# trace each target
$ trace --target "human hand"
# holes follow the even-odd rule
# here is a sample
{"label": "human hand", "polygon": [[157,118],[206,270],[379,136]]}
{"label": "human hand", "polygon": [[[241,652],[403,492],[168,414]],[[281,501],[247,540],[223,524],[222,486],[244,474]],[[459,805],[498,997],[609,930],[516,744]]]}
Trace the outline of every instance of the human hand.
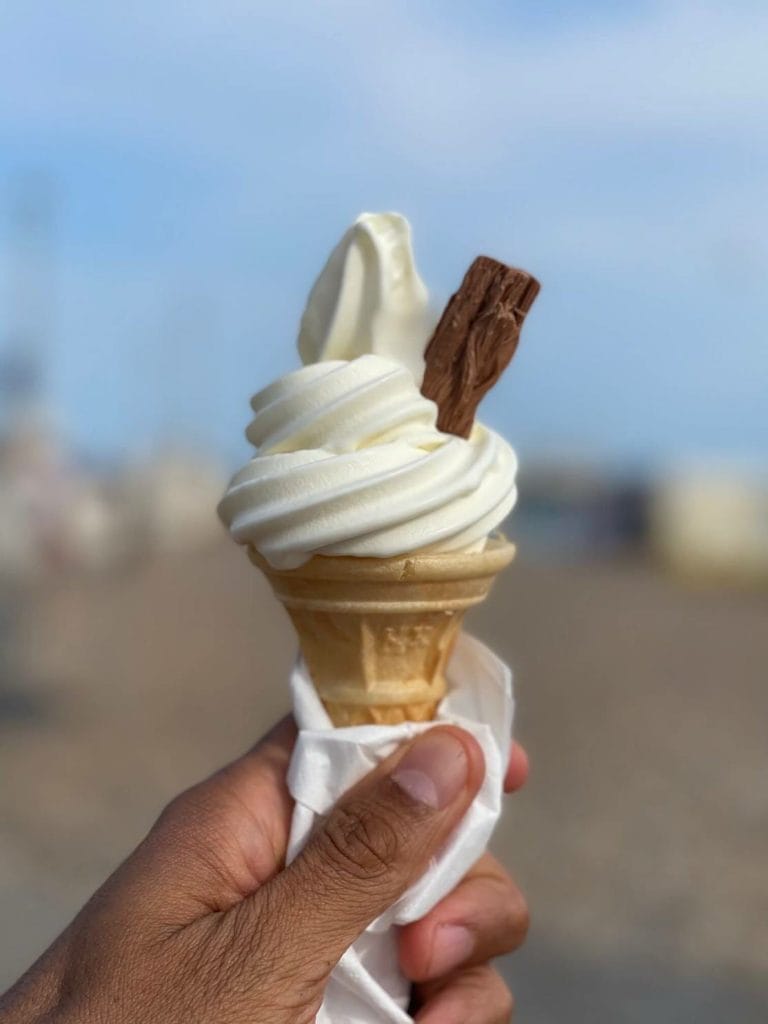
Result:
{"label": "human hand", "polygon": [[[315,1019],[330,972],[347,946],[418,878],[465,812],[481,784],[484,768],[481,749],[469,734],[453,727],[438,726],[401,748],[344,796],[291,865],[284,866],[292,803],[284,780],[296,733],[292,721],[286,718],[248,754],[173,800],[147,837],[88,903],[64,933],[0,1003],[0,1020],[7,1024],[151,1021],[155,1024],[307,1024]],[[528,923],[524,900],[501,866],[487,855],[427,917],[400,930],[401,967],[414,982],[414,1001],[423,1024],[492,1024],[510,1019],[512,996],[486,961],[521,944]],[[508,790],[521,786],[528,771],[524,753],[515,747],[507,776]]]}

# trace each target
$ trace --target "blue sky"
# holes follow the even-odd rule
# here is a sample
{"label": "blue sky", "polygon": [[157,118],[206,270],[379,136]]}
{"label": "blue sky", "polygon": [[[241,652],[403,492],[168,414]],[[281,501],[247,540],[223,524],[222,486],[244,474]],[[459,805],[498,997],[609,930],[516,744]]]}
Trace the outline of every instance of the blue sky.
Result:
{"label": "blue sky", "polygon": [[[362,209],[400,209],[413,223],[420,270],[440,306],[479,250],[535,271],[544,284],[514,364],[482,411],[525,455],[541,452],[591,456],[621,465],[656,463],[705,454],[764,460],[768,451],[768,76],[765,71],[768,4],[746,0],[642,2],[459,0],[312,0],[133,3],[4,1],[0,8],[0,275],[8,279],[7,213],[15,183],[28,169],[46,175],[56,195],[54,316],[48,351],[48,386],[63,430],[86,452],[102,455],[144,449],[168,432],[238,461],[250,393],[297,362],[293,339],[307,288],[345,225]],[[9,318],[5,286],[0,292],[0,340]]]}

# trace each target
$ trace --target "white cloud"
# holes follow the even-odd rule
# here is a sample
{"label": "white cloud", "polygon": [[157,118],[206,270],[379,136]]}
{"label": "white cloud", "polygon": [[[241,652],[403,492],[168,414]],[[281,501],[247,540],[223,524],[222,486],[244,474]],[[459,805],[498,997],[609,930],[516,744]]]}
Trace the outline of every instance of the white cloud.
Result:
{"label": "white cloud", "polygon": [[[515,34],[513,17],[467,35],[458,17],[404,0],[375,5],[346,0],[284,0],[279,4],[237,0],[156,3],[138,0],[120,10],[96,0],[57,5],[6,0],[0,12],[0,128],[23,144],[43,139],[137,154],[210,176],[208,204],[198,212],[197,234],[257,222],[265,212],[259,193],[321,189],[354,166],[375,194],[385,173],[429,187],[466,188],[465,206],[478,206],[478,228],[490,242],[511,232],[501,202],[493,217],[481,210],[495,191],[529,189],[513,205],[515,222],[565,258],[579,246],[584,259],[621,260],[621,232],[633,237],[633,260],[645,251],[651,259],[658,228],[684,252],[724,233],[764,251],[764,186],[759,165],[768,153],[764,124],[768,95],[763,41],[768,37],[768,7],[743,0],[726,5],[705,0],[667,0],[628,21],[586,19],[555,32]],[[647,154],[656,143],[665,150],[657,182],[645,182],[633,166],[632,145]],[[621,154],[619,206],[600,190],[611,173],[600,166],[612,151]],[[721,177],[708,169],[710,146],[732,167]],[[578,193],[569,196],[561,167],[578,180]],[[641,202],[634,211],[630,193],[634,187]],[[595,194],[588,195],[589,174],[595,175]],[[689,163],[688,186],[678,168]],[[733,162],[741,161],[735,190]]]}
{"label": "white cloud", "polygon": [[765,72],[765,40],[768,36],[768,7],[757,10],[751,5],[671,2],[660,4],[645,21],[595,27],[595,23],[543,38],[518,38],[508,29],[468,43],[457,33],[441,34],[431,25],[414,25],[404,7],[389,6],[391,19],[398,9],[400,22],[388,25],[390,47],[378,46],[371,57],[369,87],[381,115],[410,152],[421,153],[430,166],[460,167],[469,162],[508,161],[543,133],[579,132],[593,143],[608,138],[676,133],[684,136],[763,135],[768,97],[768,77]]}
{"label": "white cloud", "polygon": [[290,118],[308,112],[293,132],[319,139],[317,116],[323,97],[313,95],[312,82],[342,118],[364,108],[369,116],[354,120],[362,138],[385,134],[389,143],[438,174],[452,175],[505,162],[543,133],[578,132],[597,137],[675,132],[698,135],[755,132],[762,128],[768,96],[764,42],[768,35],[768,8],[745,3],[719,4],[681,0],[657,5],[643,21],[594,23],[545,36],[516,36],[512,18],[497,26],[490,20],[486,36],[463,37],[459,25],[404,0],[373,6],[341,0],[322,3],[293,0],[274,5],[237,1],[155,4],[145,0],[116,9],[94,0],[46,9],[17,0],[6,0],[1,22],[0,121],[28,131],[75,129],[104,137],[141,138],[163,147],[182,145],[201,155],[222,144],[237,152],[254,150],[256,125],[285,109]]}

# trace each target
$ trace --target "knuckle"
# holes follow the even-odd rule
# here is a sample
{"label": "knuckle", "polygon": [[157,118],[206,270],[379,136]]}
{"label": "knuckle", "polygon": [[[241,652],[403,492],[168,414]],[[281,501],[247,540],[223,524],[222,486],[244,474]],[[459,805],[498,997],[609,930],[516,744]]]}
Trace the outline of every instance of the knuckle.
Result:
{"label": "knuckle", "polygon": [[489,994],[490,1000],[494,1008],[493,1020],[499,1024],[509,1024],[514,1014],[515,1008],[515,1002],[513,994],[500,975],[495,971],[491,969],[486,990]]}
{"label": "knuckle", "polygon": [[499,973],[487,964],[470,970],[464,976],[468,992],[474,997],[472,1003],[476,1016],[471,1017],[472,1021],[481,1019],[493,1024],[509,1024],[513,1017],[515,1006],[513,994]]}
{"label": "knuckle", "polygon": [[200,785],[195,785],[178,794],[163,808],[156,823],[155,828],[166,829],[174,831],[189,822],[197,819],[203,807]]}
{"label": "knuckle", "polygon": [[211,779],[186,789],[171,800],[162,811],[154,829],[176,837],[192,829],[195,835],[206,842],[199,845],[204,846],[215,852],[232,834],[232,824],[238,810],[227,790],[225,783],[217,779]]}
{"label": "knuckle", "polygon": [[524,897],[520,894],[518,894],[516,917],[517,923],[517,934],[519,942],[522,943],[526,938],[530,929],[531,923],[531,917],[528,905]]}
{"label": "knuckle", "polygon": [[505,989],[505,993],[503,999],[503,1003],[501,1015],[499,1019],[501,1024],[509,1024],[513,1019],[515,1012],[515,1000],[513,994],[509,989]]}
{"label": "knuckle", "polygon": [[503,1015],[502,1020],[506,1022],[511,1020],[515,1012],[515,999],[513,994],[507,986],[504,986],[503,997]]}
{"label": "knuckle", "polygon": [[168,802],[162,810],[154,827],[163,829],[175,826],[179,820],[183,820],[187,816],[189,805],[189,791],[184,791],[176,796]]}
{"label": "knuckle", "polygon": [[335,867],[357,878],[376,879],[388,874],[397,863],[402,844],[402,838],[397,827],[380,808],[363,803],[359,803],[335,810],[327,821],[324,833],[327,854]]}
{"label": "knuckle", "polygon": [[518,947],[524,942],[530,927],[530,913],[526,900],[520,891],[513,887],[508,895],[504,905],[506,933],[510,944],[510,950]]}

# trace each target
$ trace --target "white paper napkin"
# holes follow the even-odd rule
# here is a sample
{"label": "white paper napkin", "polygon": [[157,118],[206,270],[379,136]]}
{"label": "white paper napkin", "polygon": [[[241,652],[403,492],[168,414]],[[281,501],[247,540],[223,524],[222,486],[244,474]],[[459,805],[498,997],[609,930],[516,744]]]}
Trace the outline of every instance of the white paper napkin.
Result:
{"label": "white paper napkin", "polygon": [[[316,1024],[408,1024],[409,983],[400,973],[397,961],[396,926],[419,919],[453,889],[486,848],[501,809],[504,776],[509,754],[514,707],[511,672],[507,666],[479,641],[463,633],[456,646],[447,671],[448,691],[438,710],[436,722],[453,723],[474,734],[485,754],[486,774],[481,789],[446,848],[417,883],[367,929],[342,958],[332,974]],[[288,850],[289,862],[300,851],[318,817],[326,815],[341,795],[404,741],[430,728],[435,722],[334,728],[311,683],[302,660],[298,661],[291,675],[294,714],[300,731],[288,773],[289,790],[296,801]]]}

